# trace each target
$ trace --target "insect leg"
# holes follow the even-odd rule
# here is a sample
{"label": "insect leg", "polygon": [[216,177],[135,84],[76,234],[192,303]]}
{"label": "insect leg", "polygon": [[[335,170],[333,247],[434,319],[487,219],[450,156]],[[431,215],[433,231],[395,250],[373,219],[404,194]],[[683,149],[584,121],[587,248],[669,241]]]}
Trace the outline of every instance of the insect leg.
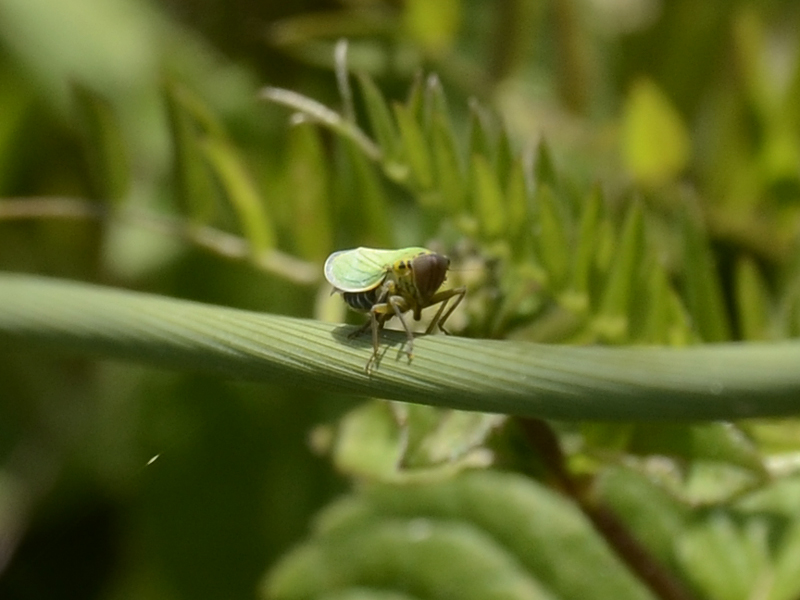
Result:
{"label": "insect leg", "polygon": [[403,313],[408,310],[406,301],[402,296],[396,295],[388,297],[388,302],[393,309],[395,314],[401,323],[407,334],[408,341],[406,351],[410,361],[413,356],[413,332],[403,316]]}
{"label": "insect leg", "polygon": [[370,318],[359,331],[366,331],[367,327],[371,327],[372,331],[373,353],[365,366],[367,374],[371,373],[372,367],[377,360],[379,352],[379,332],[382,330],[385,323],[391,316],[386,300],[390,295],[394,288],[392,282],[386,282],[382,287],[375,304],[369,310]]}
{"label": "insect leg", "polygon": [[[442,332],[449,335],[449,332],[444,328],[444,324],[466,295],[466,287],[461,287],[453,289],[441,291],[433,296],[428,305],[428,307],[440,302],[439,309],[427,328],[425,334],[431,334],[437,325]],[[445,312],[445,308],[452,297],[456,297],[456,299]]]}
{"label": "insect leg", "polygon": [[372,321],[373,320],[369,319],[358,329],[353,331],[348,334],[348,339],[353,339],[363,334],[370,328]]}

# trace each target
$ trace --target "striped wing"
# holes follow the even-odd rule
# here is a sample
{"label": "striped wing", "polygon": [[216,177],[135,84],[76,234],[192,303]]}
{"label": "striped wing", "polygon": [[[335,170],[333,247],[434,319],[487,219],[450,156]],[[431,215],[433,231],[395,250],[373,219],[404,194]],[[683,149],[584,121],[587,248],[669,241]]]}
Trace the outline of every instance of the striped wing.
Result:
{"label": "striped wing", "polygon": [[385,250],[360,247],[355,249],[339,251],[330,255],[326,261],[324,268],[325,277],[337,290],[345,292],[360,292],[372,289],[379,285],[383,280],[393,264],[399,260],[416,256],[421,253],[430,252],[424,248],[415,247],[393,250]]}

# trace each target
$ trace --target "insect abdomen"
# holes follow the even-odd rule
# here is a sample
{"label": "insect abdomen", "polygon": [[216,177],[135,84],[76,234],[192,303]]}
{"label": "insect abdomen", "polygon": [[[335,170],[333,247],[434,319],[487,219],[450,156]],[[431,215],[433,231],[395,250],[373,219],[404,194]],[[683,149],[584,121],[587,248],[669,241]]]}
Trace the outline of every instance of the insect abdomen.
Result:
{"label": "insect abdomen", "polygon": [[360,292],[343,292],[343,298],[350,307],[358,311],[368,312],[377,301],[377,296],[378,288],[374,288],[369,290]]}

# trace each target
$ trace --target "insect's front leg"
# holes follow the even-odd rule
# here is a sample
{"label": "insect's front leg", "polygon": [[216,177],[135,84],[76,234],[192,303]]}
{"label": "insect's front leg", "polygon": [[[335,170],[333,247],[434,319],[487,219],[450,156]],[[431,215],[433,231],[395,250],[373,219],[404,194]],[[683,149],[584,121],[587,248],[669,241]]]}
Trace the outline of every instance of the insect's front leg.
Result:
{"label": "insect's front leg", "polygon": [[[466,291],[466,287],[461,287],[439,292],[433,296],[428,304],[428,307],[440,302],[440,307],[432,320],[426,330],[426,335],[432,333],[434,329],[437,325],[442,332],[449,335],[449,332],[444,328],[444,324],[449,317],[465,297]],[[446,312],[444,312],[451,298],[457,298],[449,307]]]}
{"label": "insect's front leg", "polygon": [[396,295],[388,297],[388,301],[393,309],[395,314],[403,326],[407,334],[407,344],[406,351],[410,362],[413,357],[413,333],[410,327],[404,317],[403,314],[408,308],[406,300],[401,296]]}
{"label": "insect's front leg", "polygon": [[373,353],[367,363],[365,372],[370,373],[373,365],[377,360],[379,352],[379,332],[382,330],[385,323],[391,316],[390,307],[386,300],[394,292],[394,285],[391,281],[387,281],[382,285],[375,304],[371,307],[369,312],[370,318],[358,332],[362,332],[371,327],[372,333]]}

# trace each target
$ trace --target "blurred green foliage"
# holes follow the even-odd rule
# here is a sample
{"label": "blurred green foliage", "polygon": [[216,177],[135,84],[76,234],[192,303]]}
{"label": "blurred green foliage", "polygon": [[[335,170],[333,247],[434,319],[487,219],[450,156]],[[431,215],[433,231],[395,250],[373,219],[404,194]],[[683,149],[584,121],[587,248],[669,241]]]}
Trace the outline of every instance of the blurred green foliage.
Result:
{"label": "blurred green foliage", "polygon": [[[628,0],[303,2],[90,0],[0,0],[0,268],[104,283],[255,310],[341,320],[344,307],[320,282],[322,260],[332,250],[361,245],[389,248],[424,244],[453,258],[452,284],[468,286],[467,302],[449,323],[462,335],[562,343],[664,344],[785,339],[800,334],[800,34],[800,6],[785,0],[754,2]],[[348,399],[322,390],[300,392],[97,361],[58,358],[29,348],[0,348],[0,598],[414,598],[795,598],[799,595],[798,421],[695,424],[547,424]],[[339,474],[311,450],[329,454]],[[323,506],[305,542],[308,519]]]}

